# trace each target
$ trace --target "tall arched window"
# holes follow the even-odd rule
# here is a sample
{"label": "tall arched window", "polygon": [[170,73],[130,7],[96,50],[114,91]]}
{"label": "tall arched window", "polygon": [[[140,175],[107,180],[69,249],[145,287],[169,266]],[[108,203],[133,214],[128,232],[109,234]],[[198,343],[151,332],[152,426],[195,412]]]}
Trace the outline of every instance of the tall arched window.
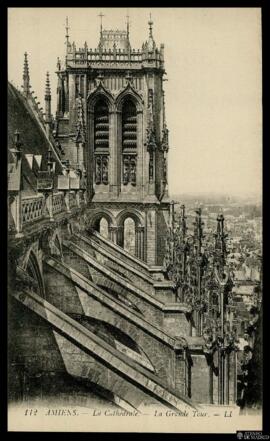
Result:
{"label": "tall arched window", "polygon": [[100,219],[99,226],[99,231],[102,236],[106,238],[109,238],[109,227],[107,219],[105,219],[104,217]]}
{"label": "tall arched window", "polygon": [[124,229],[123,233],[124,237],[124,249],[130,253],[130,254],[135,255],[135,223],[133,219],[129,217],[125,219],[124,224]]}
{"label": "tall arched window", "polygon": [[136,185],[136,167],[137,157],[136,159],[137,151],[137,114],[135,105],[131,99],[127,99],[123,104],[122,113],[122,144],[123,166],[123,184],[125,185],[129,184]]}
{"label": "tall arched window", "polygon": [[97,217],[93,223],[92,225],[94,229],[95,230],[99,232],[103,237],[108,238],[109,238],[109,223],[108,219],[104,216],[100,215],[102,216]]}
{"label": "tall arched window", "polygon": [[95,183],[108,185],[108,173],[109,151],[109,112],[107,103],[104,99],[100,98],[97,102],[94,108],[94,142],[95,164]]}

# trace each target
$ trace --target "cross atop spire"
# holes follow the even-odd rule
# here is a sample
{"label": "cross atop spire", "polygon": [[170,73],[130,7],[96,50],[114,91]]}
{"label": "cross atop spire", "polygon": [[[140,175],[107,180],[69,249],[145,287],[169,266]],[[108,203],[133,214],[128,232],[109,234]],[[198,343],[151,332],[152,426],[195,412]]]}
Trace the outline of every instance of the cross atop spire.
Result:
{"label": "cross atop spire", "polygon": [[105,17],[104,13],[103,15],[101,11],[99,15],[98,15],[100,18],[100,35],[102,32],[102,28],[103,30],[102,25],[102,18]]}
{"label": "cross atop spire", "polygon": [[23,92],[25,96],[28,96],[30,93],[30,88],[31,88],[30,84],[30,80],[28,63],[27,52],[25,52],[24,55],[24,59],[23,76]]}
{"label": "cross atop spire", "polygon": [[130,27],[129,14],[127,10],[126,20],[127,19],[126,23],[127,27],[127,37],[129,37],[129,25]]}
{"label": "cross atop spire", "polygon": [[153,38],[152,31],[153,23],[151,14],[150,12],[150,17],[148,22],[149,26],[149,37],[152,38]]}

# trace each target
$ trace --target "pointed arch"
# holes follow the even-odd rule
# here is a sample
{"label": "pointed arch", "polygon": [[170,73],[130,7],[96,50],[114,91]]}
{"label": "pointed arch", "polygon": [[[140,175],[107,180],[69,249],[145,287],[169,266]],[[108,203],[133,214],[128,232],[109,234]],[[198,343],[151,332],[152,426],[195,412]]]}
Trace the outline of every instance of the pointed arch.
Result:
{"label": "pointed arch", "polygon": [[130,83],[125,87],[125,89],[120,92],[117,96],[115,100],[116,110],[122,112],[122,108],[125,101],[128,98],[135,104],[137,113],[143,111],[143,102],[142,98],[138,92],[134,89]]}
{"label": "pointed arch", "polygon": [[26,271],[32,279],[34,279],[37,284],[37,292],[41,297],[45,298],[45,290],[43,278],[40,269],[38,262],[38,260],[33,250],[31,250],[29,254],[26,266]]}
{"label": "pointed arch", "polygon": [[87,101],[88,111],[90,112],[94,112],[94,109],[96,104],[98,100],[103,98],[106,102],[108,106],[110,112],[114,111],[115,109],[115,101],[113,96],[110,91],[106,89],[102,83],[100,83],[95,89],[88,94]]}

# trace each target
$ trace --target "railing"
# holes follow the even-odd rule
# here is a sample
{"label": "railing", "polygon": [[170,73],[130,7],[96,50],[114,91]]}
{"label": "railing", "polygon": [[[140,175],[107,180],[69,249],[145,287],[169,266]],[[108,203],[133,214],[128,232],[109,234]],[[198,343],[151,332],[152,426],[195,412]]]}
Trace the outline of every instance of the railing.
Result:
{"label": "railing", "polygon": [[73,207],[77,206],[76,198],[75,193],[71,192],[69,194],[69,201],[70,209],[75,208]]}
{"label": "railing", "polygon": [[53,205],[52,210],[53,214],[56,214],[62,212],[64,208],[64,199],[62,191],[57,193],[53,194]]}
{"label": "railing", "polygon": [[35,221],[42,218],[44,216],[45,206],[45,197],[42,195],[36,195],[38,196],[33,196],[29,197],[25,196],[22,200],[22,224]]}
{"label": "railing", "polygon": [[[85,194],[85,190],[79,190],[79,194],[75,191],[68,191],[68,195],[65,196],[65,192],[59,191],[53,194],[49,194],[46,196],[40,193],[32,195],[27,195],[22,192],[15,194],[9,194],[8,203],[8,208],[9,212],[8,219],[8,230],[10,234],[15,234],[17,238],[22,236],[24,227],[27,227],[28,225],[42,220],[51,222],[55,219],[54,216],[60,213],[69,213],[77,208],[81,207],[82,208],[86,206]],[[66,196],[69,198],[68,205],[67,204]]]}
{"label": "railing", "polygon": [[82,51],[84,50],[75,51],[69,54],[67,62],[77,64],[97,64],[105,62],[117,62],[141,63],[145,61],[155,62],[162,66],[163,62],[163,57],[158,49],[152,52],[142,52],[139,50],[132,50],[129,52],[120,49],[114,52],[110,50],[108,51],[99,52],[98,50]]}

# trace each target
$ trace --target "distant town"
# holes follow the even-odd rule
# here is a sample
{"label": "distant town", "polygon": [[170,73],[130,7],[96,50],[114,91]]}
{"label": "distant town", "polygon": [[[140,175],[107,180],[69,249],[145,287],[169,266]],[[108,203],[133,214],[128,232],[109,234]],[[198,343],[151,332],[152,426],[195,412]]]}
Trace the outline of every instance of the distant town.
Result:
{"label": "distant town", "polygon": [[239,349],[242,349],[246,344],[246,328],[250,319],[250,310],[255,307],[259,309],[261,304],[262,256],[262,204],[258,196],[234,197],[223,195],[210,195],[173,195],[172,199],[175,201],[175,214],[177,220],[180,210],[180,205],[184,204],[186,208],[187,222],[188,229],[192,234],[195,215],[195,211],[199,206],[202,210],[202,217],[204,224],[203,230],[206,237],[207,235],[212,236],[215,231],[217,216],[222,213],[225,219],[225,230],[228,236],[226,241],[227,255],[227,263],[232,273],[234,286],[232,291],[233,301],[238,313],[239,323],[241,322],[242,329],[238,329],[239,341]]}

